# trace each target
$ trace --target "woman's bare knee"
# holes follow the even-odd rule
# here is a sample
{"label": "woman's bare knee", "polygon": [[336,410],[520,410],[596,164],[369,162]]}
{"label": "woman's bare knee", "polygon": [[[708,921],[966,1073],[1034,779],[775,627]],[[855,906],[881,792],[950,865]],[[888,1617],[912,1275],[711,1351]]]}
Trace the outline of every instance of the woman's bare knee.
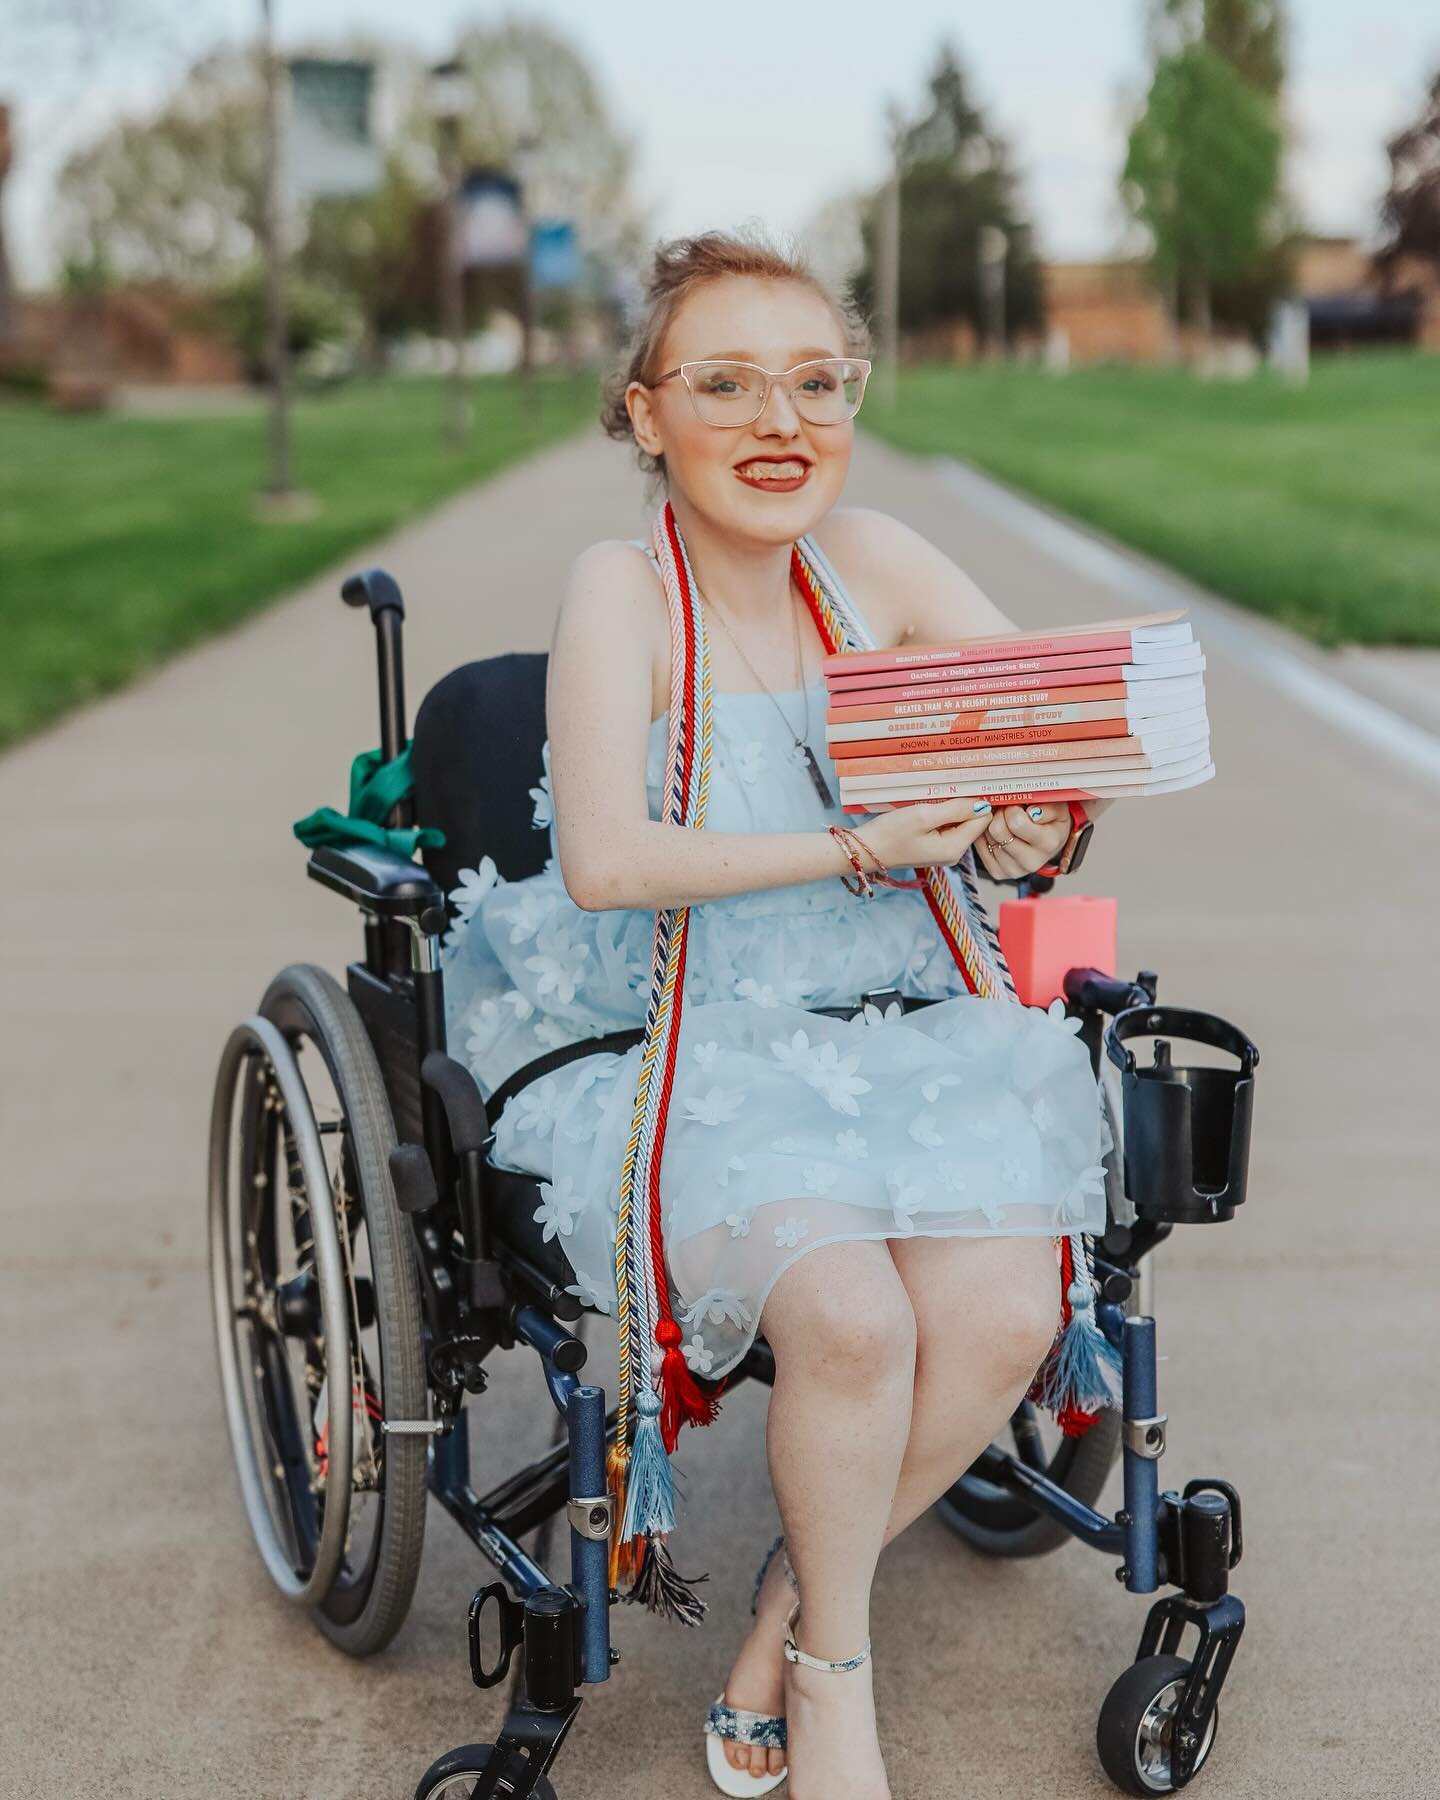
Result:
{"label": "woman's bare knee", "polygon": [[1010,1386],[1033,1375],[1049,1349],[1060,1321],[1059,1273],[1052,1243],[1048,1238],[1014,1236],[981,1239],[895,1240],[892,1244],[897,1269],[907,1290],[917,1324],[917,1359],[923,1367],[930,1360],[983,1366],[997,1386]]}
{"label": "woman's bare knee", "polygon": [[912,1377],[916,1350],[916,1317],[904,1284],[882,1243],[852,1242],[817,1247],[794,1263],[777,1281],[763,1308],[761,1326],[776,1355],[777,1365],[803,1363],[823,1378],[854,1392],[869,1386]]}

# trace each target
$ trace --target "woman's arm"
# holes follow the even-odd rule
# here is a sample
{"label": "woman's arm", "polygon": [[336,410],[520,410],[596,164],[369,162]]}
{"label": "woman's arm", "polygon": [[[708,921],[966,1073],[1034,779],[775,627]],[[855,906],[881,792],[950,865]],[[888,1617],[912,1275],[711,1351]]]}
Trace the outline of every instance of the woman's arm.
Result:
{"label": "woman's arm", "polygon": [[652,668],[670,656],[662,600],[650,588],[633,547],[611,540],[591,546],[576,559],[556,627],[548,667],[546,707],[559,862],[568,892],[586,910],[634,906],[653,908],[693,902],[760,887],[786,885],[842,873],[850,867],[840,847],[826,832],[749,834],[698,831],[649,818],[645,776],[652,702]]}

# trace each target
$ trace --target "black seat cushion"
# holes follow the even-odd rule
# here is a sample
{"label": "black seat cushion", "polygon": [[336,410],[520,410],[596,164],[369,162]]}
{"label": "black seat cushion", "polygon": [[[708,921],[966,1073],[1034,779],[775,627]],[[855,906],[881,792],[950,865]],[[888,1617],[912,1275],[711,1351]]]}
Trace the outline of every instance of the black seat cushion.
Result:
{"label": "black seat cushion", "polygon": [[530,793],[543,776],[542,747],[546,736],[545,709],[546,654],[513,652],[461,665],[436,683],[419,706],[414,722],[412,755],[417,823],[441,828],[447,837],[443,847],[422,849],[425,867],[447,895],[458,886],[460,869],[475,867],[488,854],[506,880],[518,880],[539,872],[549,856],[549,834],[533,825],[534,801]]}
{"label": "black seat cushion", "polygon": [[563,1240],[554,1233],[545,1241],[542,1224],[533,1217],[541,1202],[540,1176],[499,1168],[487,1162],[485,1169],[485,1192],[490,1218],[502,1245],[509,1247],[563,1288],[576,1283],[576,1275],[565,1254]]}

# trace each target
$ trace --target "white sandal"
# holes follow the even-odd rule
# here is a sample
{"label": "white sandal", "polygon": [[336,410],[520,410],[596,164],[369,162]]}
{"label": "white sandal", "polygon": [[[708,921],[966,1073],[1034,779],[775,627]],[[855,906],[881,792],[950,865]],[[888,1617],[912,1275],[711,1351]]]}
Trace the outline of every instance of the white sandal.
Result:
{"label": "white sandal", "polygon": [[871,1642],[868,1636],[860,1652],[847,1659],[832,1661],[815,1657],[800,1650],[795,1642],[793,1630],[794,1624],[800,1613],[800,1603],[797,1599],[792,1607],[787,1619],[783,1652],[787,1660],[828,1672],[849,1672],[862,1666],[871,1656]]}
{"label": "white sandal", "polygon": [[[710,1707],[704,1726],[708,1772],[718,1790],[733,1800],[750,1800],[769,1793],[786,1779],[788,1770],[760,1775],[735,1768],[726,1757],[722,1744],[726,1741],[783,1749],[787,1746],[785,1718],[727,1706],[723,1692]],[[759,1593],[772,1559],[783,1546],[783,1535],[775,1539],[759,1568],[751,1603],[752,1615],[757,1611]],[[798,1591],[798,1583],[786,1555],[783,1566],[787,1582]]]}

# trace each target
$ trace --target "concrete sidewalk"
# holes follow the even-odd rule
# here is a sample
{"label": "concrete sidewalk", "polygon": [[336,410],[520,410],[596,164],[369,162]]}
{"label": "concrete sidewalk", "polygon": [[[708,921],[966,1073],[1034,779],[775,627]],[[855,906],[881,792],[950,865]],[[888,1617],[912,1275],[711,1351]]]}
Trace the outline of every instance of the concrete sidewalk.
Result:
{"label": "concrete sidewalk", "polygon": [[[468,1683],[463,1608],[488,1570],[434,1508],[417,1604],[391,1651],[366,1665],[347,1662],[272,1593],[248,1538],[220,1413],[203,1258],[205,1141],[215,1057],[282,963],[314,960],[338,972],[361,948],[356,915],[306,880],[291,822],[323,802],[342,805],[350,756],[377,741],[372,634],[336,597],[342,572],[379,561],[406,589],[409,705],[455,663],[505,648],[544,648],[568,562],[589,541],[646,531],[640,484],[622,448],[595,438],[563,445],[509,471],[144,682],[65,721],[0,761],[0,812],[10,856],[0,906],[5,1012],[0,1353],[10,1374],[3,1473],[0,1795],[49,1800],[80,1789],[122,1800],[406,1800],[427,1763],[451,1745],[494,1737],[504,1703]],[[1165,804],[1111,810],[1076,886],[1122,895],[1121,969],[1157,968],[1161,998],[1230,1017],[1262,1048],[1249,1202],[1228,1227],[1176,1231],[1157,1259],[1160,1407],[1171,1419],[1161,1487],[1220,1474],[1242,1491],[1246,1556],[1233,1578],[1250,1618],[1223,1697],[1218,1742],[1196,1790],[1219,1800],[1440,1794],[1431,1668],[1440,1645],[1435,1538],[1440,1446],[1428,1409],[1436,1259],[1434,894],[1440,871],[1434,792],[1291,704],[1229,648],[1205,646],[1218,779]],[[872,1620],[882,1733],[897,1800],[1088,1800],[1112,1793],[1093,1752],[1097,1709],[1133,1653],[1149,1602],[1118,1587],[1111,1563],[1074,1544],[1040,1561],[983,1561],[927,1517],[885,1554]],[[561,1800],[708,1796],[700,1726],[743,1628],[752,1572],[773,1528],[763,1449],[764,1390],[738,1389],[713,1430],[687,1435],[686,1564],[709,1569],[710,1618],[694,1635],[618,1608],[616,1679],[588,1698],[554,1773]],[[1132,610],[926,467],[862,438],[846,499],[895,512],[944,548],[1017,620],[1039,625]],[[472,1413],[477,1484],[495,1480],[548,1440],[548,1401],[531,1359],[505,1358]],[[609,1326],[591,1321],[597,1380],[610,1381]],[[1120,1506],[1118,1470],[1100,1505]]]}

